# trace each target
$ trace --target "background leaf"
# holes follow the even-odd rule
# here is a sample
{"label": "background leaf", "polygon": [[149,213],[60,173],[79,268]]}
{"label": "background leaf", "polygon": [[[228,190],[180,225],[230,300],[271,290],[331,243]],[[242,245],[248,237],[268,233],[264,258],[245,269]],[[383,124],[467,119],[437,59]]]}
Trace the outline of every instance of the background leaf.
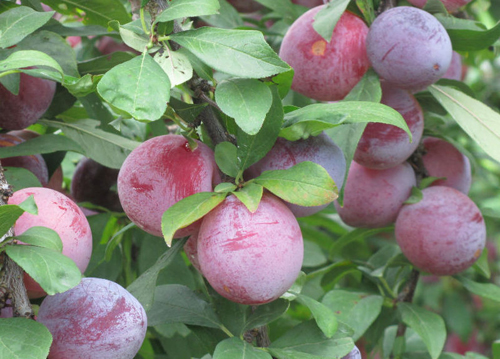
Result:
{"label": "background leaf", "polygon": [[0,321],[0,336],[2,339],[0,342],[0,357],[14,359],[38,359],[47,357],[52,341],[52,336],[48,329],[42,324],[30,319],[20,318],[2,318]]}
{"label": "background leaf", "polygon": [[271,355],[261,349],[257,348],[250,344],[236,337],[233,337],[220,342],[217,346],[213,355],[213,359],[272,359]]}
{"label": "background leaf", "polygon": [[169,7],[165,10],[156,18],[155,22],[167,22],[172,20],[179,19],[185,17],[192,17],[199,16],[216,14],[220,6],[218,0],[172,0],[169,5]]}
{"label": "background leaf", "polygon": [[215,159],[218,166],[222,172],[231,177],[236,178],[240,170],[240,165],[237,156],[237,148],[232,143],[228,142],[222,142],[217,145],[215,149]]}
{"label": "background leaf", "polygon": [[63,244],[60,237],[58,233],[52,229],[45,227],[39,226],[35,226],[29,228],[20,235],[16,235],[15,238],[20,241],[27,244],[43,247],[49,249],[60,252],[62,252]]}
{"label": "background leaf", "polygon": [[313,27],[315,31],[319,34],[328,42],[332,41],[333,32],[336,25],[341,16],[345,11],[350,0],[342,0],[338,1],[328,2],[325,7],[318,12],[314,17]]}
{"label": "background leaf", "polygon": [[6,48],[16,44],[25,37],[45,24],[52,16],[55,12],[38,12],[28,7],[22,6],[7,11],[0,14],[0,48]]}

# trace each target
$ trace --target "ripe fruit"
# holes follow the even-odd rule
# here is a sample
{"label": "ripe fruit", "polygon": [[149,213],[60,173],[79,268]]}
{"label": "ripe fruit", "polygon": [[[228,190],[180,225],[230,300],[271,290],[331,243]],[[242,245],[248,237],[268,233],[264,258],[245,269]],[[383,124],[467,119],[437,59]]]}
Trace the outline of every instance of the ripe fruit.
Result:
{"label": "ripe fruit", "polygon": [[366,41],[368,56],[373,67],[380,76],[397,87],[413,91],[419,91],[435,82],[445,74],[450,64],[452,53],[451,41],[445,29],[435,17],[425,11],[411,7],[401,6],[386,11],[376,18],[370,28]]}
{"label": "ripe fruit", "polygon": [[368,31],[367,27],[361,19],[349,12],[345,12],[341,17],[334,30],[332,39],[330,43],[323,39],[313,28],[314,16],[325,6],[318,6],[308,11],[296,20],[285,35],[278,55],[294,69],[294,75],[292,89],[308,97],[321,101],[335,101],[343,99],[347,94],[359,81],[370,65],[366,52],[366,46],[365,42]]}
{"label": "ripe fruit", "polygon": [[253,0],[228,0],[228,1],[238,12],[245,13],[251,13],[259,10],[263,8],[263,6],[259,3]]}
{"label": "ripe fruit", "polygon": [[89,358],[110,359],[132,359],[139,350],[146,334],[147,326],[147,318],[144,308],[129,292],[119,285],[109,280],[96,278],[83,278],[79,285],[65,292],[46,297],[40,306],[37,321],[45,325],[52,334],[53,340],[48,359],[85,359]]}
{"label": "ripe fruit", "polygon": [[[275,144],[265,157],[248,169],[246,174],[253,178],[257,177],[265,171],[272,170],[287,169],[301,162],[308,161],[314,162],[324,167],[340,189],[343,185],[346,168],[346,162],[342,150],[324,133],[314,137],[312,136],[305,140],[292,141],[288,141],[282,138],[278,138]],[[296,217],[302,217],[311,215],[318,212],[327,206],[327,204],[321,206],[307,207],[286,203]]]}
{"label": "ripe fruit", "polygon": [[486,239],[486,229],[484,220],[480,211],[471,199],[453,188],[441,186],[436,186],[423,189],[423,199],[417,203],[403,206],[398,216],[395,226],[395,235],[403,253],[413,265],[426,272],[436,275],[452,275],[460,272],[468,268],[479,258],[485,245]]}
{"label": "ripe fruit", "polygon": [[395,221],[403,203],[410,195],[412,187],[416,185],[416,179],[414,171],[408,163],[403,163],[395,167],[383,170],[377,170],[366,168],[352,161],[349,171],[345,187],[344,198],[344,206],[342,207],[335,201],[335,206],[343,222],[353,227],[376,228],[387,226]]}
{"label": "ripe fruit", "polygon": [[125,52],[132,52],[138,54],[138,52],[131,48],[127,45],[124,43],[120,43],[116,41],[115,40],[115,39],[109,36],[104,36],[98,41],[97,46],[98,50],[104,55],[108,55],[118,51]]}
{"label": "ripe fruit", "polygon": [[71,194],[76,202],[83,202],[87,201],[110,209],[114,211],[123,211],[117,193],[111,188],[117,184],[117,178],[119,170],[106,167],[88,158],[83,158],[78,164],[75,170],[71,184]]}
{"label": "ripe fruit", "polygon": [[449,68],[443,76],[442,78],[455,80],[460,81],[463,79],[463,72],[461,55],[454,51],[452,53],[452,57]]}
{"label": "ripe fruit", "polygon": [[377,169],[384,169],[393,167],[405,161],[415,150],[418,146],[424,129],[424,117],[422,109],[416,99],[407,91],[383,84],[383,94],[381,102],[382,103],[396,110],[402,115],[411,131],[413,138],[411,143],[406,132],[399,128],[394,126],[381,123],[369,123],[366,127],[357,147],[354,157],[356,162],[366,167]]}
{"label": "ripe fruit", "polygon": [[[208,146],[200,142],[195,150],[191,150],[186,139],[179,135],[165,135],[153,138],[143,143],[131,152],[125,161],[118,175],[118,192],[121,204],[128,217],[142,229],[155,236],[162,236],[161,227],[161,218],[165,211],[180,200],[196,193],[212,191],[214,185],[220,183],[220,178],[213,152]],[[199,227],[201,222],[199,221],[175,233],[176,238],[193,234]]]}
{"label": "ripe fruit", "polygon": [[198,258],[198,251],[197,247],[198,241],[197,237],[198,237],[197,233],[192,235],[191,235],[187,241],[184,246],[184,250],[186,255],[193,266],[201,273],[201,270]]}
{"label": "ripe fruit", "polygon": [[264,304],[276,299],[289,289],[299,274],[303,258],[303,241],[299,226],[294,216],[283,202],[269,193],[264,194],[256,212],[252,213],[233,195],[228,196],[225,201],[204,217],[198,236],[198,257],[202,273],[217,292],[228,299],[238,303],[252,305]]}
{"label": "ripe fruit", "polygon": [[[33,195],[38,208],[38,215],[33,215],[26,212],[18,219],[14,227],[15,234],[19,235],[34,226],[44,226],[55,230],[59,235],[63,244],[63,249],[62,253],[73,260],[83,274],[89,262],[92,250],[92,233],[88,222],[85,216],[78,206],[70,199],[64,195],[52,189],[42,188],[26,188],[15,192],[9,201],[9,204],[19,204],[32,195]],[[25,275],[25,284],[31,299],[45,295],[43,289],[27,275]]]}
{"label": "ripe fruit", "polygon": [[26,128],[37,121],[46,111],[49,107],[55,94],[56,82],[34,77],[21,73],[20,77],[19,92],[17,96],[13,94],[2,85],[0,83],[0,127],[9,130],[18,130]]}
{"label": "ripe fruit", "polygon": [[[32,172],[37,178],[43,186],[47,185],[49,180],[48,175],[48,171],[46,163],[42,156],[38,154],[33,155],[25,156],[19,156],[1,159],[1,165],[7,167],[19,167],[24,168]],[[17,145],[25,141],[23,139],[10,133],[2,133],[0,136],[0,147],[8,147]]]}
{"label": "ripe fruit", "polygon": [[[472,0],[441,0],[441,1],[445,7],[449,12],[453,12],[459,8],[469,3]],[[427,0],[408,0],[411,4],[417,7],[422,8],[424,7],[427,2]]]}
{"label": "ripe fruit", "polygon": [[300,5],[311,8],[325,4],[323,0],[292,0],[292,3],[299,5]]}
{"label": "ripe fruit", "polygon": [[423,144],[427,153],[422,157],[424,165],[429,175],[435,177],[446,177],[446,179],[433,182],[433,186],[448,186],[456,189],[465,194],[469,192],[471,185],[471,168],[469,159],[451,144],[441,139],[430,137],[423,139]]}

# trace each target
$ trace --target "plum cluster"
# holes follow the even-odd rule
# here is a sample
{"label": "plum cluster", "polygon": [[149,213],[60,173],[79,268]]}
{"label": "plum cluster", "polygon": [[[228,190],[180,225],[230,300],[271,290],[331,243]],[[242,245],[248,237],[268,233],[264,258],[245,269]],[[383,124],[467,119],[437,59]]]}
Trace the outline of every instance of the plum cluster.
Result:
{"label": "plum cluster", "polygon": [[[314,16],[325,7],[320,5],[308,11],[296,20],[285,35],[280,50],[280,57],[291,65],[295,73],[291,89],[318,101],[338,101],[344,98],[371,66],[381,78],[382,103],[398,111],[407,123],[413,138],[412,143],[403,130],[387,124],[371,123],[367,125],[359,142],[347,175],[343,205],[335,203],[340,218],[352,227],[377,228],[395,224],[396,238],[403,252],[416,267],[432,274],[449,275],[465,270],[478,258],[484,248],[486,237],[484,220],[478,208],[467,196],[471,183],[471,172],[469,160],[449,142],[439,138],[423,138],[424,122],[423,111],[412,93],[424,89],[441,78],[459,80],[463,77],[460,55],[452,51],[451,42],[447,32],[434,16],[418,8],[403,6],[392,8],[379,15],[369,28],[360,18],[347,11],[340,18],[333,32],[332,40],[328,42],[313,29]],[[423,199],[416,204],[405,204],[417,182],[415,170],[407,161],[421,143],[424,148],[423,164],[429,176],[441,178],[422,191]],[[450,11],[466,3],[462,2],[443,2]]]}

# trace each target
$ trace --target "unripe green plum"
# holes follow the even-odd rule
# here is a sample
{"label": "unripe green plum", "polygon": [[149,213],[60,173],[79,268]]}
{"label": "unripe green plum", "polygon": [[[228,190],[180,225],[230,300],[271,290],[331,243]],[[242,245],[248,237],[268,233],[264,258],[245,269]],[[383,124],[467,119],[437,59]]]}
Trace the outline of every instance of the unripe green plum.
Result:
{"label": "unripe green plum", "polygon": [[146,334],[147,326],[147,317],[144,309],[135,297],[118,284],[105,279],[95,278],[83,278],[79,285],[65,292],[46,297],[40,306],[37,321],[45,325],[52,334],[53,340],[48,359],[88,359],[92,358],[107,359],[130,359],[134,358],[141,346]]}
{"label": "unripe green plum", "polygon": [[436,186],[423,189],[423,198],[419,203],[403,205],[395,224],[395,231],[396,239],[403,253],[413,265],[423,271],[439,276],[456,274],[470,267],[480,257],[486,242],[486,229],[483,217],[479,209],[470,198],[454,188],[442,186]]}
{"label": "unripe green plum", "polygon": [[255,305],[267,303],[276,299],[289,289],[296,279],[300,271],[303,259],[303,240],[299,225],[293,214],[281,200],[265,192],[256,212],[252,213],[234,195],[230,195],[217,207],[204,217],[198,236],[198,257],[201,271],[213,288],[221,295],[232,301],[242,304]]}
{"label": "unripe green plum", "polygon": [[[220,182],[220,177],[213,151],[206,145],[198,141],[198,146],[195,150],[190,149],[188,142],[182,135],[165,135],[153,138],[143,143],[131,152],[123,164],[118,175],[118,193],[122,207],[128,217],[142,229],[155,236],[162,236],[161,225],[161,219],[164,212],[174,204],[184,198],[199,192],[211,192],[214,186]],[[198,222],[176,232],[175,238],[187,236],[196,232],[202,222]]]}
{"label": "unripe green plum", "polygon": [[404,201],[410,196],[412,187],[416,185],[416,176],[411,166],[406,162],[398,165],[392,168],[381,170],[370,169],[362,166],[352,161],[349,171],[345,187],[343,208],[335,201],[335,206],[342,221],[347,224],[354,227],[373,228],[385,227],[395,221]]}
{"label": "unripe green plum", "polygon": [[366,39],[368,28],[363,20],[349,12],[345,12],[336,24],[331,42],[326,41],[313,29],[314,16],[325,6],[319,6],[311,9],[297,19],[288,30],[281,45],[279,56],[294,69],[294,76],[292,86],[293,90],[313,99],[321,101],[335,101],[343,99],[359,81],[368,69],[370,65],[366,52]]}

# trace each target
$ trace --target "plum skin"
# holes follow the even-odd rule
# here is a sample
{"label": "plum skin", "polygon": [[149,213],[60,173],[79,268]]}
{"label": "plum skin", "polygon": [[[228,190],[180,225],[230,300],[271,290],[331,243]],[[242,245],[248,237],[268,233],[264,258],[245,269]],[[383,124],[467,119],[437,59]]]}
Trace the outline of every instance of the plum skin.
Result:
{"label": "plum skin", "polygon": [[204,217],[198,236],[198,258],[202,273],[217,292],[229,300],[242,304],[255,305],[264,304],[276,299],[289,289],[296,279],[302,266],[304,248],[302,236],[297,220],[285,204],[273,195],[265,192],[255,213],[251,213],[233,194],[227,197],[225,201]]}
{"label": "plum skin", "polygon": [[[263,172],[269,170],[276,170],[287,169],[301,162],[310,161],[318,164],[325,168],[334,181],[338,189],[342,188],[343,183],[346,170],[346,163],[344,155],[341,149],[324,132],[317,136],[312,136],[305,140],[291,141],[282,138],[278,138],[275,144],[265,157],[253,165],[249,167],[245,174],[252,178],[258,177]],[[292,211],[296,217],[303,217],[311,215],[320,211],[328,205],[305,207],[285,202]]]}
{"label": "plum skin", "polygon": [[344,223],[354,227],[371,228],[380,228],[389,225],[395,221],[402,206],[404,201],[410,196],[412,187],[416,185],[416,180],[415,173],[408,163],[404,163],[400,164],[395,167],[383,170],[370,169],[362,166],[352,161],[349,171],[345,187],[343,208],[335,201],[335,206],[339,215]]}
{"label": "plum skin", "polygon": [[278,55],[294,69],[294,76],[292,84],[293,90],[313,99],[321,101],[335,101],[343,99],[359,81],[368,69],[370,65],[367,55],[365,42],[368,31],[368,27],[361,19],[349,12],[343,14],[335,27],[331,43],[326,42],[312,27],[314,16],[325,6],[319,6],[309,10],[295,21],[286,33]]}
{"label": "plum skin", "polygon": [[464,75],[463,71],[461,55],[454,51],[452,53],[452,57],[449,68],[448,69],[442,78],[447,79],[449,79],[459,81],[463,80]]}
{"label": "plum skin", "polygon": [[37,321],[45,325],[53,335],[53,340],[48,359],[85,359],[89,358],[112,359],[132,359],[139,350],[145,337],[147,328],[147,317],[144,309],[135,297],[118,284],[105,279],[95,278],[83,278],[79,285],[65,292],[46,297],[40,306]]}
{"label": "plum skin", "polygon": [[[90,260],[92,249],[92,233],[88,222],[85,216],[79,207],[69,198],[61,193],[51,189],[36,187],[34,188],[26,188],[15,192],[9,200],[9,204],[19,204],[33,194],[38,208],[38,215],[33,215],[26,212],[18,219],[14,227],[14,231],[16,235],[20,235],[33,226],[44,226],[55,230],[59,235],[63,244],[63,248],[62,253],[73,260],[83,274]],[[25,284],[30,298],[36,298],[46,295],[42,288],[25,273]]]}
{"label": "plum skin", "polygon": [[49,107],[55,94],[56,86],[55,82],[44,79],[33,77],[21,72],[20,77],[19,92],[17,96],[13,94],[2,85],[0,83],[0,127],[9,130],[20,130],[25,128],[36,122],[46,111]]}
{"label": "plum skin", "polygon": [[431,186],[448,186],[454,188],[467,195],[470,189],[472,181],[470,160],[450,143],[440,139],[432,137],[427,137],[422,141],[426,152],[422,157],[424,166],[431,177],[446,177],[446,179],[433,182]]}
{"label": "plum skin", "polygon": [[[220,177],[213,152],[208,146],[198,141],[198,146],[195,150],[191,150],[186,139],[179,135],[165,135],[152,138],[143,143],[131,152],[124,162],[118,175],[118,193],[122,207],[129,218],[139,227],[150,234],[161,237],[161,219],[164,212],[179,200],[199,192],[211,192],[214,186],[220,182]],[[174,236],[176,238],[194,234],[202,223],[198,221],[193,224],[176,232]]]}
{"label": "plum skin", "polygon": [[403,162],[408,159],[418,146],[424,130],[424,117],[422,109],[415,97],[407,91],[384,84],[382,86],[382,96],[381,103],[386,105],[396,110],[402,115],[412,134],[412,141],[411,143],[406,132],[396,126],[380,123],[368,123],[359,142],[353,159],[358,163],[366,167],[377,169],[384,169],[393,167]]}
{"label": "plum skin", "polygon": [[473,201],[468,197],[454,188],[442,186],[436,186],[423,189],[423,198],[420,202],[403,206],[395,223],[395,231],[396,239],[403,253],[413,265],[423,271],[440,276],[457,274],[468,268],[479,258],[486,243],[486,229],[484,220],[480,211]]}
{"label": "plum skin", "polygon": [[368,56],[373,67],[378,74],[388,82],[398,87],[412,91],[419,91],[434,83],[445,74],[450,64],[452,56],[452,50],[451,41],[445,29],[435,17],[424,11],[413,7],[402,6],[387,10],[375,19],[370,28],[366,41]]}

